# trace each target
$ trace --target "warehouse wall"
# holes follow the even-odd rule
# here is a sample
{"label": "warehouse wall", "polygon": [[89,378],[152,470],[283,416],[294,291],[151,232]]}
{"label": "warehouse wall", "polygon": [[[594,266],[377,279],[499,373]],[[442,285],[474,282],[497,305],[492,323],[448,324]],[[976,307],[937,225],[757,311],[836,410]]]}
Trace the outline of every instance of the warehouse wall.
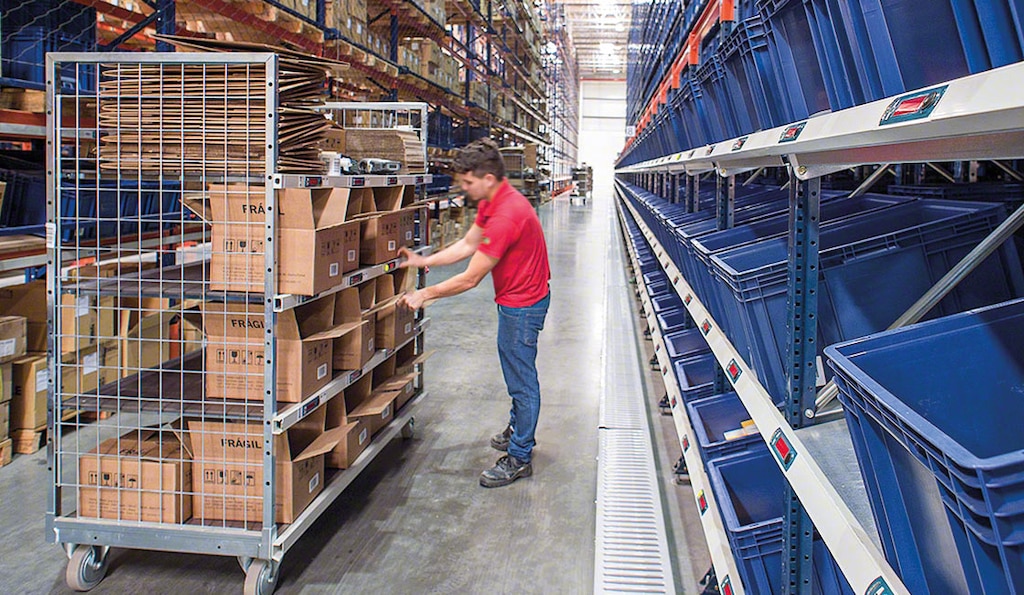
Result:
{"label": "warehouse wall", "polygon": [[581,84],[581,119],[579,139],[579,158],[581,163],[587,163],[594,167],[595,189],[610,189],[612,183],[614,162],[625,141],[626,86],[624,81],[584,80]]}

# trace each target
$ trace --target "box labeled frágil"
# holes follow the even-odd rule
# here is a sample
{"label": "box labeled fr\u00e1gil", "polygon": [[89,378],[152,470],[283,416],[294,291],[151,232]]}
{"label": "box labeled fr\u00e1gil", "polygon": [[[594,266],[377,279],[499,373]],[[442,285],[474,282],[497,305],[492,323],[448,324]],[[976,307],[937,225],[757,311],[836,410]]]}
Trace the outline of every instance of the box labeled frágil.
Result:
{"label": "box labeled fr\u00e1gil", "polygon": [[22,316],[2,316],[0,319],[0,364],[7,363],[14,360],[26,353],[27,326],[27,319]]}
{"label": "box labeled fr\u00e1gil", "polygon": [[314,295],[342,283],[342,274],[357,269],[359,262],[361,228],[359,222],[346,222],[351,190],[343,188],[322,189],[283,189],[278,191],[280,236],[279,253],[279,292],[301,295]]}
{"label": "box labeled fr\u00e1gil", "polygon": [[[207,304],[203,314],[202,324],[206,338],[206,391],[208,397],[230,399],[263,400],[264,348],[265,321],[262,307],[236,304],[221,305]],[[354,329],[357,325],[333,326],[335,295],[330,295],[278,314],[275,334],[277,353],[277,401],[282,402],[297,402],[327,384],[332,378],[333,341]]]}
{"label": "box labeled fr\u00e1gil", "polygon": [[[342,283],[342,274],[359,267],[359,231],[356,223],[346,223],[353,190],[341,188],[321,189],[282,189],[277,191],[278,211],[278,292],[300,295],[314,295]],[[210,263],[211,289],[216,290],[261,292],[263,287],[266,211],[265,205],[266,195],[263,187],[232,184],[212,185],[207,199],[186,199],[184,204],[212,225],[213,250]],[[356,197],[363,204],[366,196],[359,190]]]}
{"label": "box labeled fr\u00e1gil", "polygon": [[[194,516],[202,520],[223,520],[260,523],[263,511],[263,431],[261,423],[228,423],[191,420],[186,423],[194,457]],[[284,433],[275,437],[275,521],[281,523],[291,523],[324,488],[324,455],[335,448],[338,438],[324,431],[325,408],[321,407]]]}
{"label": "box labeled fr\u00e1gil", "polygon": [[78,517],[165,523],[182,523],[191,518],[193,503],[193,467],[191,455],[182,444],[178,435],[170,431],[147,430],[141,433],[131,432],[120,437],[106,440],[89,453],[79,456],[79,474]]}

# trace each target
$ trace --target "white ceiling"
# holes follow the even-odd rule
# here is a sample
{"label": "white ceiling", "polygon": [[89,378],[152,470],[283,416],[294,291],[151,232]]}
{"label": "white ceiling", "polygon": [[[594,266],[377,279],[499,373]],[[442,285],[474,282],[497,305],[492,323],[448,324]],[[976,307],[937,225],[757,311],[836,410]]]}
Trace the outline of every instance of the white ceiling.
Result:
{"label": "white ceiling", "polygon": [[626,53],[632,10],[631,2],[620,0],[571,0],[554,2],[564,9],[566,20],[576,52],[581,78],[625,78],[626,60]]}

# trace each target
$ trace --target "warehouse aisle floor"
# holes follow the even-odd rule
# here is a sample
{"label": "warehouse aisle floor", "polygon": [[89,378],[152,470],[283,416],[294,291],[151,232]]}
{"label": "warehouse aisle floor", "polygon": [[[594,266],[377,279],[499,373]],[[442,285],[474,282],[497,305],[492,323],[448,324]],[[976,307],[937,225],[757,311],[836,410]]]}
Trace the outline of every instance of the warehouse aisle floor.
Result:
{"label": "warehouse aisle floor", "polygon": [[[610,188],[585,205],[558,199],[540,209],[553,269],[551,310],[540,343],[539,367],[543,398],[534,476],[503,489],[487,490],[478,485],[478,474],[500,455],[488,446],[489,436],[505,427],[509,405],[495,349],[496,314],[490,280],[465,295],[440,302],[429,309],[428,349],[437,350],[427,367],[428,397],[416,413],[416,436],[410,441],[396,440],[284,559],[278,593],[354,593],[374,590],[392,593],[591,592],[594,572],[594,551],[597,432],[601,384],[604,274],[602,258],[612,239]],[[43,518],[48,481],[44,452],[18,458],[11,467],[0,470],[0,522],[8,537],[0,543],[0,587],[19,586],[22,592],[65,592],[63,552],[44,541]],[[109,575],[94,593],[238,593],[243,576],[234,559],[132,551],[114,551]],[[459,267],[434,270],[428,278],[433,284],[457,272]]]}

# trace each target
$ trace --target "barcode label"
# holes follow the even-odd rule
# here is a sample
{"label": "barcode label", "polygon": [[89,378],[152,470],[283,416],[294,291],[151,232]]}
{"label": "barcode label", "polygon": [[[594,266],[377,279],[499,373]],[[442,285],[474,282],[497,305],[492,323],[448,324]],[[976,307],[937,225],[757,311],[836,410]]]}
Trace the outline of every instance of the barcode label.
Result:
{"label": "barcode label", "polygon": [[338,263],[331,263],[329,269],[329,276],[334,277],[338,276],[340,272],[340,267]]}
{"label": "barcode label", "polygon": [[8,339],[6,340],[0,341],[0,358],[9,357],[14,355],[16,350],[17,339]]}
{"label": "barcode label", "polygon": [[365,428],[360,432],[359,437],[359,445],[362,446],[366,441],[368,437],[368,430],[369,429]]}
{"label": "barcode label", "polygon": [[347,254],[347,260],[348,262],[352,262],[356,261],[357,257],[357,251],[355,250],[349,250]]}
{"label": "barcode label", "polygon": [[57,227],[56,223],[47,223],[45,227],[46,231],[46,241],[48,247],[52,247],[56,246],[57,231]]}
{"label": "barcode label", "polygon": [[82,359],[83,367],[83,374],[86,375],[97,373],[98,369],[99,356],[98,351],[87,355]]}
{"label": "barcode label", "polygon": [[397,245],[396,241],[392,240],[388,242],[388,252],[392,252],[396,250]]}
{"label": "barcode label", "polygon": [[312,493],[319,487],[320,483],[320,475],[321,474],[317,473],[310,479],[308,493]]}
{"label": "barcode label", "polygon": [[321,380],[327,375],[328,369],[327,364],[321,364],[317,369],[317,380]]}
{"label": "barcode label", "polygon": [[49,368],[46,369],[38,370],[35,375],[35,392],[38,393],[43,392],[48,390],[49,376]]}
{"label": "barcode label", "polygon": [[405,236],[405,240],[407,241],[411,241],[413,236],[413,232],[411,231],[406,231]]}
{"label": "barcode label", "polygon": [[391,412],[391,406],[389,405],[383,410],[381,415],[382,419],[386,419],[390,416]]}
{"label": "barcode label", "polygon": [[89,314],[90,308],[90,298],[87,296],[81,296],[76,299],[76,308],[75,306],[76,317],[81,317]]}
{"label": "barcode label", "polygon": [[406,323],[404,328],[404,332],[406,335],[411,334],[412,330],[412,323],[410,322],[411,323]]}
{"label": "barcode label", "polygon": [[370,337],[368,341],[368,350],[370,351],[374,351],[375,343],[375,339],[374,337]]}

